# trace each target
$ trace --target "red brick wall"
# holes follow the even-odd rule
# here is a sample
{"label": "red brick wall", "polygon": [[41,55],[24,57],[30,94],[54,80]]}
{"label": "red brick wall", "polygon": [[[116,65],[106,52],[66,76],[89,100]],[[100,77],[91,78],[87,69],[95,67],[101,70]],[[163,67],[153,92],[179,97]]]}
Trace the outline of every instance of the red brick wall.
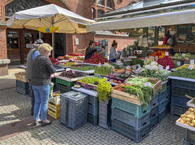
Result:
{"label": "red brick wall", "polygon": [[124,48],[129,45],[132,45],[134,41],[134,40],[127,37],[123,37],[113,36],[109,36],[97,35],[95,38],[96,41],[101,40],[106,40],[104,39],[108,40],[108,47],[110,50],[113,41],[115,40],[118,44],[117,50],[120,50]]}
{"label": "red brick wall", "polygon": [[[7,57],[7,53],[6,38],[6,28],[1,26],[0,27],[0,59],[6,59]],[[4,21],[5,17],[5,12],[4,8],[5,8],[4,6],[5,0],[0,0],[0,21]]]}
{"label": "red brick wall", "polygon": [[0,27],[0,59],[6,59],[7,57],[7,53],[6,40],[6,29],[1,29]]}

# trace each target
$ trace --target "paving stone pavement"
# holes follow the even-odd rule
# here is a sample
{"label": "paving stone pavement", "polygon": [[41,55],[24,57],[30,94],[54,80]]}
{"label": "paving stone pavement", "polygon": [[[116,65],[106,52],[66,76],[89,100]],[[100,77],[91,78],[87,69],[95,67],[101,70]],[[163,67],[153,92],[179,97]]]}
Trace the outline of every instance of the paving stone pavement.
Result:
{"label": "paving stone pavement", "polygon": [[[0,145],[32,145],[30,144],[39,145],[53,145],[60,144],[67,145],[182,145],[184,133],[184,130],[179,127],[175,125],[175,117],[168,115],[150,134],[149,136],[145,138],[142,142],[138,144],[134,143],[129,139],[120,135],[112,130],[106,130],[100,127],[92,125],[88,123],[80,129],[74,131],[65,127],[57,121],[54,121],[50,126],[42,127],[37,128],[22,132],[3,140],[0,140]],[[18,121],[22,120],[30,116],[30,98],[27,96],[21,95],[15,92],[15,88],[10,89],[0,90],[0,126],[1,126]]]}

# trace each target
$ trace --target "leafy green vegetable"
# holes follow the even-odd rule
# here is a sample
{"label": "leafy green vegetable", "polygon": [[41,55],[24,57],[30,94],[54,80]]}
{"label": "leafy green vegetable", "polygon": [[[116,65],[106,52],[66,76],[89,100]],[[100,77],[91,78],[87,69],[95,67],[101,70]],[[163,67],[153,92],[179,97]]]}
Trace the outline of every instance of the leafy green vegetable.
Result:
{"label": "leafy green vegetable", "polygon": [[136,86],[130,86],[126,85],[125,87],[124,85],[125,92],[126,92],[133,95],[137,96],[141,102],[143,102],[144,105],[148,105],[150,102],[152,98],[153,94],[153,89],[151,87],[139,86],[134,85]]}
{"label": "leafy green vegetable", "polygon": [[112,89],[112,87],[109,82],[108,82],[104,80],[100,80],[98,85],[97,88],[98,96],[100,101],[104,101],[108,100],[109,96],[110,97]]}
{"label": "leafy green vegetable", "polygon": [[93,66],[71,66],[72,69],[79,70],[83,71],[94,70],[95,67]]}
{"label": "leafy green vegetable", "polygon": [[190,78],[195,79],[195,70],[193,69],[194,70],[186,69],[180,69],[176,71],[171,73],[171,76],[175,76],[179,77]]}
{"label": "leafy green vegetable", "polygon": [[112,71],[112,66],[108,65],[103,65],[105,66],[96,66],[95,68],[95,72],[96,74],[105,75],[109,75]]}
{"label": "leafy green vegetable", "polygon": [[110,96],[112,90],[112,86],[110,84],[107,80],[106,78],[89,77],[87,77],[78,81],[89,84],[97,85],[97,89],[98,95],[100,101],[104,101],[108,100],[108,99]]}

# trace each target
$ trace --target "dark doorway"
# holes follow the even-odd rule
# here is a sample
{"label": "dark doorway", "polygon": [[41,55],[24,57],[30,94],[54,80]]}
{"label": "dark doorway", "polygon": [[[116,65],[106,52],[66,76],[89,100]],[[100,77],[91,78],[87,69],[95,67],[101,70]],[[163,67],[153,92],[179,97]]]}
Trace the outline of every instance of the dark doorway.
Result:
{"label": "dark doorway", "polygon": [[59,56],[64,56],[66,53],[66,46],[65,44],[66,40],[66,36],[65,38],[66,34],[59,33],[55,33],[55,58],[57,58]]}

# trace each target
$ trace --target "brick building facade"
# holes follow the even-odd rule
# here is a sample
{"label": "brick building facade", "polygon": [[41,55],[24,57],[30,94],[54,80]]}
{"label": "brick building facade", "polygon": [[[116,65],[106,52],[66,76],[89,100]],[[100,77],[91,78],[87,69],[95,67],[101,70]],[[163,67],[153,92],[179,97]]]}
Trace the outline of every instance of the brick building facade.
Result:
{"label": "brick building facade", "polygon": [[[29,50],[26,43],[32,43],[38,36],[38,32],[29,30],[25,30],[21,29],[17,30],[6,28],[5,23],[8,17],[6,16],[10,15],[16,11],[18,11],[41,5],[52,3],[58,5],[76,13],[87,18],[93,19],[102,15],[102,14],[127,5],[131,2],[136,0],[0,0],[0,75],[7,75],[7,68],[9,61],[6,59],[8,58],[12,60],[10,61],[19,60],[20,63],[24,63],[27,54]],[[98,40],[107,39],[110,45],[113,40],[116,40],[118,43],[120,48],[122,48],[128,44],[132,42],[128,37],[112,36],[111,35],[107,36],[106,35],[91,33],[86,34],[59,34],[61,35],[56,34],[56,39],[61,38],[61,42],[65,43],[59,47],[64,47],[63,53],[80,52],[84,53],[85,49],[88,44],[89,40]],[[51,43],[51,34],[42,34],[46,42]],[[22,4],[26,2],[26,5]]]}

